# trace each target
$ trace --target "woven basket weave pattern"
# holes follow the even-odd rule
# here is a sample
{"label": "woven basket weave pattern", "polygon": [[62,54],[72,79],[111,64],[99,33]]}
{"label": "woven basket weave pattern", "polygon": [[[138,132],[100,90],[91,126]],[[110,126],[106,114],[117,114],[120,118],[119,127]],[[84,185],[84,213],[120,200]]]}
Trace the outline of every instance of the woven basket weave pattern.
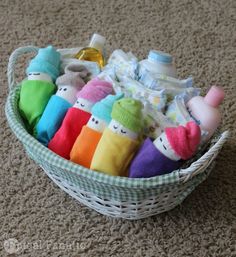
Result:
{"label": "woven basket weave pattern", "polygon": [[28,154],[46,173],[58,186],[73,197],[89,207],[103,214],[115,217],[119,217],[127,219],[138,219],[143,218],[170,210],[182,202],[195,188],[199,184],[209,175],[214,165],[216,157],[229,135],[228,131],[223,133],[218,138],[214,139],[208,151],[201,157],[187,168],[178,170],[166,175],[145,179],[134,179],[110,176],[105,174],[93,171],[72,163],[58,156],[42,145],[25,130],[24,125],[18,111],[18,103],[20,91],[20,86],[15,81],[14,75],[15,71],[14,69],[18,57],[27,52],[37,52],[38,48],[31,46],[20,48],[14,51],[10,58],[8,68],[8,80],[10,91],[6,105],[6,115],[10,126],[17,137],[23,144]]}

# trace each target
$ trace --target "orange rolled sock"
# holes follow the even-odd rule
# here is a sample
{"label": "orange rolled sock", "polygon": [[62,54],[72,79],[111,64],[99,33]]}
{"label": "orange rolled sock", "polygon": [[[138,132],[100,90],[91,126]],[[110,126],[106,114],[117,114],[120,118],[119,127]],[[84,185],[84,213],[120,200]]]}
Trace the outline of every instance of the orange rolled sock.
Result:
{"label": "orange rolled sock", "polygon": [[94,153],[102,135],[102,133],[95,130],[87,126],[83,126],[82,130],[80,134],[77,138],[70,153],[70,160],[87,168],[90,168],[90,166]]}

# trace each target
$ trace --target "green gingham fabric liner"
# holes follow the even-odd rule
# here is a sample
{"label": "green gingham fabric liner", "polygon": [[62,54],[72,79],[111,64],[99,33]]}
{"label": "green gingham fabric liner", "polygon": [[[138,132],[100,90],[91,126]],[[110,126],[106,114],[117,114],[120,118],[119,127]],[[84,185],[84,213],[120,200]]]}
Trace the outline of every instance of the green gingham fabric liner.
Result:
{"label": "green gingham fabric liner", "polygon": [[[183,201],[186,196],[194,190],[196,186],[206,179],[211,170],[214,166],[214,162],[200,175],[196,176],[196,178],[185,183],[180,184],[164,185],[152,188],[140,189],[142,188],[132,188],[132,190],[129,188],[114,186],[108,186],[101,182],[96,182],[91,183],[91,181],[83,177],[79,176],[79,174],[69,172],[62,169],[55,169],[54,167],[44,160],[37,158],[36,162],[41,166],[47,170],[54,179],[60,182],[62,179],[67,181],[67,183],[74,187],[77,187],[87,192],[93,192],[95,196],[105,199],[111,199],[119,201],[139,201],[152,198],[156,198],[156,196],[162,198],[161,194],[162,196],[170,198],[165,200],[165,204],[170,199],[169,203],[172,207],[174,203],[176,206]],[[35,160],[35,155],[27,149],[27,153],[29,154],[31,158]],[[175,200],[173,203],[173,199]]]}
{"label": "green gingham fabric liner", "polygon": [[138,201],[149,198],[156,195],[168,193],[172,195],[176,200],[176,205],[182,201],[195,187],[205,179],[208,173],[207,170],[185,183],[181,182],[180,179],[178,170],[165,175],[145,179],[132,179],[124,177],[116,177],[93,171],[66,160],[55,154],[32,137],[25,129],[21,118],[18,112],[18,102],[20,90],[20,85],[19,85],[10,91],[6,106],[6,114],[10,126],[15,134],[24,145],[28,154],[41,166],[50,171],[53,176],[61,177],[67,181],[67,182],[77,186],[85,191],[90,192],[99,197],[124,201],[130,200],[133,201]]}
{"label": "green gingham fabric liner", "polygon": [[[204,180],[207,176],[208,172],[214,165],[212,165],[205,171],[205,175],[197,176],[193,181],[189,180],[187,183],[167,185],[158,186],[158,187],[142,189],[140,188],[133,188],[131,191],[130,188],[114,186],[107,186],[107,184],[100,182],[93,181],[93,183],[89,180],[81,176],[77,173],[69,172],[64,170],[60,168],[54,168],[51,164],[44,160],[40,158],[35,158],[35,154],[31,152],[31,149],[26,149],[29,156],[37,162],[37,163],[48,171],[52,177],[60,182],[61,179],[65,180],[74,187],[77,187],[87,192],[92,192],[96,195],[104,199],[111,199],[122,201],[138,201],[146,199],[157,196],[157,194],[160,198],[162,194],[167,195],[170,199],[174,198],[177,204],[181,202],[189,193],[193,191],[196,186]],[[169,203],[173,205],[173,201]],[[112,190],[112,195],[110,194]]]}
{"label": "green gingham fabric liner", "polygon": [[67,183],[79,188],[87,192],[93,192],[97,196],[102,198],[113,199],[121,201],[139,201],[144,199],[148,199],[153,196],[154,198],[156,195],[161,196],[161,194],[166,195],[168,191],[168,197],[172,198],[179,198],[178,202],[183,200],[187,194],[185,193],[192,191],[202,180],[205,176],[198,176],[198,179],[194,179],[195,183],[192,181],[188,181],[187,183],[166,185],[163,185],[155,187],[142,189],[143,188],[132,188],[132,189],[124,187],[108,185],[102,182],[92,181],[84,177],[79,175],[78,173],[65,171],[61,168],[56,168],[54,167],[46,161],[40,158],[35,158],[35,154],[28,149],[27,148],[27,152],[30,156],[33,159],[41,166],[49,172],[51,176],[55,179],[60,181],[62,179],[67,181]]}

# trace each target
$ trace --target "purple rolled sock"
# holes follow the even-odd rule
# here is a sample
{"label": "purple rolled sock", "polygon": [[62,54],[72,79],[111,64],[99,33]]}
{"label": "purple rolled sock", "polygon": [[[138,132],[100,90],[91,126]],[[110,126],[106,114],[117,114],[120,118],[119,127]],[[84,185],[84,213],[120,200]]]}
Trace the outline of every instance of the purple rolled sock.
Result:
{"label": "purple rolled sock", "polygon": [[135,158],[134,159],[131,164],[129,172],[129,177],[132,178],[147,178],[160,175],[166,174],[171,172],[177,169],[181,166],[182,162],[183,161],[175,161],[171,160],[161,153],[155,146],[149,138],[147,138],[144,142]]}

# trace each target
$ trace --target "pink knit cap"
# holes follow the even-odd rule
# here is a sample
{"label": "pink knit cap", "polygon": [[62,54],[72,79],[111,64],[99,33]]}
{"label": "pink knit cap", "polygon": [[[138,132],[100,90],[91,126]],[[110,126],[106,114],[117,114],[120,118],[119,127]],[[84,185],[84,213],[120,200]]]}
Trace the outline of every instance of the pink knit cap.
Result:
{"label": "pink knit cap", "polygon": [[112,84],[108,82],[101,80],[97,78],[95,78],[91,80],[82,88],[82,90],[77,93],[77,98],[82,98],[87,100],[93,103],[95,103],[106,97],[108,95],[112,93],[113,89]]}
{"label": "pink knit cap", "polygon": [[200,142],[201,134],[200,128],[195,122],[191,121],[186,124],[184,128],[184,126],[180,126],[176,127],[166,128],[165,131],[167,138],[172,148],[176,153],[178,155],[184,160],[186,160],[190,158],[195,152]]}

